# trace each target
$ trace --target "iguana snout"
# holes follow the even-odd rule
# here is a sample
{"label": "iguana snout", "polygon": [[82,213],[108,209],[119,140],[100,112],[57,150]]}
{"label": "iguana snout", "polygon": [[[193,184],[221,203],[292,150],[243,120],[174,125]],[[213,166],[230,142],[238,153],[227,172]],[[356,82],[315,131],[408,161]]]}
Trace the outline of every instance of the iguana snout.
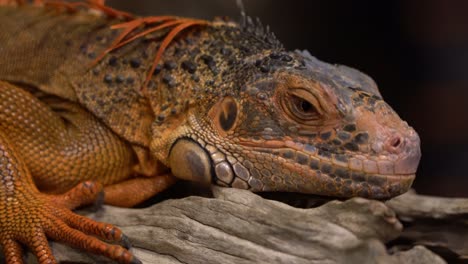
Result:
{"label": "iguana snout", "polygon": [[[373,106],[369,105],[364,106],[359,103],[355,110],[356,126],[365,132],[366,130],[370,141],[366,147],[369,153],[374,153],[378,161],[378,173],[384,175],[397,175],[403,177],[414,177],[418,166],[421,155],[420,148],[420,140],[418,134],[405,122],[382,100],[376,102]],[[356,91],[359,98],[360,91]],[[368,168],[364,167],[365,171]]]}

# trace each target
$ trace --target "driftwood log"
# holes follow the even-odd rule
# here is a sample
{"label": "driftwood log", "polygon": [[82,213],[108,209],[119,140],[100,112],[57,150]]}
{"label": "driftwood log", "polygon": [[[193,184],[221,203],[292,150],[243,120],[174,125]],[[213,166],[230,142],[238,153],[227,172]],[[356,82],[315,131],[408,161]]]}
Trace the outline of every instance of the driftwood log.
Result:
{"label": "driftwood log", "polygon": [[[194,196],[178,199],[169,199],[144,209],[126,209],[108,206],[94,213],[84,213],[90,217],[97,220],[116,224],[128,235],[133,244],[132,251],[145,263],[298,263],[466,263],[468,256],[468,199],[455,199],[421,196],[410,192],[385,203],[361,198],[354,198],[344,201],[333,200],[314,208],[296,208],[278,201],[266,199],[250,192],[242,190],[213,187],[214,198]],[[52,243],[54,253],[62,263],[111,263],[102,258],[82,253],[56,243]],[[33,257],[28,256],[30,263],[34,263]]]}
{"label": "driftwood log", "polygon": [[405,227],[402,234],[393,242],[395,249],[404,248],[412,244],[424,245],[445,258],[450,263],[468,263],[468,199],[464,198],[447,198],[418,195],[413,192],[409,192],[387,202],[386,205],[393,209],[396,214]]}

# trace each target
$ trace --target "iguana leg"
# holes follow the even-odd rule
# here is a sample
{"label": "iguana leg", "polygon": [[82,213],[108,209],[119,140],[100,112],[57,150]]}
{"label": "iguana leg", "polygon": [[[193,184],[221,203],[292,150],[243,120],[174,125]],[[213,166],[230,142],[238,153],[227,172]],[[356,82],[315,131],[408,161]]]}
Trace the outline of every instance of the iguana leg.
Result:
{"label": "iguana leg", "polygon": [[105,204],[108,204],[123,207],[131,207],[136,205],[152,197],[156,194],[166,189],[174,183],[176,182],[176,178],[171,175],[159,175],[161,176],[149,177],[151,178],[145,177],[131,179],[126,181],[105,187]]}
{"label": "iguana leg", "polygon": [[8,137],[25,162],[39,190],[49,193],[62,193],[82,182],[90,180],[99,182],[105,185],[120,182],[131,177],[136,162],[136,158],[131,146],[116,135],[92,115],[78,105],[52,96],[35,93],[35,96],[28,92],[11,84],[0,81],[0,128]]}
{"label": "iguana leg", "polygon": [[[126,239],[120,230],[110,225],[96,222],[73,213],[66,207],[74,207],[93,200],[101,189],[98,185],[89,182],[81,184],[65,194],[59,195],[49,195],[40,193],[34,184],[26,165],[4,133],[0,131],[0,244],[8,264],[22,263],[22,251],[19,243],[26,245],[36,256],[40,263],[56,263],[48,244],[47,237],[90,252],[104,255],[122,263],[140,263],[122,246],[108,244],[94,237],[119,242],[126,243]],[[79,201],[77,196],[81,196],[83,200]]]}
{"label": "iguana leg", "polygon": [[[130,147],[92,116],[78,106],[68,102],[56,101],[57,99],[38,96],[41,100],[22,89],[0,81],[0,245],[9,263],[22,263],[21,245],[25,245],[37,256],[39,263],[55,263],[47,242],[48,238],[91,252],[109,257],[121,263],[141,263],[122,246],[105,243],[99,239],[128,245],[127,240],[120,230],[110,225],[97,222],[75,214],[70,209],[93,202],[103,190],[102,184],[110,184],[121,181],[129,177],[135,161]],[[49,194],[43,193],[39,190],[46,190]]]}

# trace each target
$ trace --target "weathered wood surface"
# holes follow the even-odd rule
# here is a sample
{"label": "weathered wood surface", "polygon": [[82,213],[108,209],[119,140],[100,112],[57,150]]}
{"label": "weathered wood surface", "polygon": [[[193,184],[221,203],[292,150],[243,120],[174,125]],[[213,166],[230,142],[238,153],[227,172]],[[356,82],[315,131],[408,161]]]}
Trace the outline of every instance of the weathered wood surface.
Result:
{"label": "weathered wood surface", "polygon": [[429,247],[436,252],[450,257],[450,263],[456,262],[461,263],[468,263],[468,198],[452,198],[434,197],[414,194],[413,190],[409,192],[385,203],[394,210],[405,227],[403,232],[396,241],[397,246],[399,241],[410,241],[415,244],[422,245]]}
{"label": "weathered wood surface", "polygon": [[[86,214],[96,220],[118,224],[133,242],[133,252],[145,263],[306,263],[446,263],[443,259],[423,246],[412,247],[411,242],[432,247],[443,248],[451,252],[451,257],[459,260],[466,256],[467,247],[466,243],[468,206],[467,199],[451,199],[420,196],[409,193],[385,203],[359,198],[354,198],[343,202],[334,200],[316,208],[304,209],[296,208],[277,201],[268,200],[247,191],[212,187],[215,198],[191,197],[164,201],[145,209],[126,209],[106,206],[101,211]],[[62,245],[53,243],[53,248],[56,255],[63,263],[110,263],[103,259],[79,253]],[[407,223],[413,224],[404,230],[394,211]],[[407,239],[401,244],[395,243],[403,237]],[[445,229],[431,229],[438,224]],[[453,220],[454,226],[449,225]]]}

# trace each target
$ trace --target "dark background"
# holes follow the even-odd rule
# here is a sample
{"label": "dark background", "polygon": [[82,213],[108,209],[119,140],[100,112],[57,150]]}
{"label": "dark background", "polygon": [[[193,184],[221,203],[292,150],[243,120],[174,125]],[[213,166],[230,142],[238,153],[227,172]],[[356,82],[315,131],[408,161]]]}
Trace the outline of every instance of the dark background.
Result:
{"label": "dark background", "polygon": [[[287,49],[306,49],[319,59],[331,63],[344,64],[358,69],[368,74],[376,81],[385,100],[406,120],[418,131],[422,141],[422,159],[414,187],[418,193],[435,195],[468,197],[468,177],[466,169],[468,165],[468,1],[459,0],[393,1],[288,0],[243,0],[248,16],[259,17],[263,23],[269,25]],[[240,13],[235,0],[160,0],[144,1],[108,0],[110,6],[141,15],[156,15],[167,14],[211,19],[215,16],[227,16],[237,19]]]}

